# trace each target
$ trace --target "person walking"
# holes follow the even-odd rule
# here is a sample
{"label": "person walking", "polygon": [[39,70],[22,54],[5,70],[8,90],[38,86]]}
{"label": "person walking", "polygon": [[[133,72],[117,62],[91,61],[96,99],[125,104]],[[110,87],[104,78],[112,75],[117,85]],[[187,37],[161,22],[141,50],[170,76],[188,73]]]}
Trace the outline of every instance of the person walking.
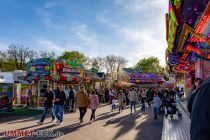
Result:
{"label": "person walking", "polygon": [[151,107],[151,103],[150,103],[153,99],[152,95],[153,93],[152,89],[150,87],[147,92],[147,96],[146,94],[147,98],[147,101],[149,109]]}
{"label": "person walking", "polygon": [[39,122],[36,122],[41,125],[41,123],[42,125],[48,112],[50,109],[52,120],[51,122],[54,122],[55,118],[55,115],[53,110],[53,106],[54,94],[50,86],[47,86],[47,91],[45,92],[44,99],[44,109],[43,113]]}
{"label": "person walking", "polygon": [[70,106],[71,110],[70,108],[70,112],[75,112],[75,102],[76,96],[76,92],[73,87],[73,86],[74,85],[70,86],[69,94]]}
{"label": "person walking", "polygon": [[129,93],[128,98],[129,96],[130,104],[130,110],[132,115],[132,110],[134,106],[134,110],[136,113],[136,103],[138,96],[135,90],[135,88],[133,88]]}
{"label": "person walking", "polygon": [[154,119],[158,119],[157,115],[159,111],[161,103],[161,101],[157,93],[154,93],[154,97],[152,103],[153,101],[154,115]]}
{"label": "person walking", "polygon": [[97,108],[99,108],[99,101],[98,96],[97,96],[95,91],[92,91],[92,92],[89,97],[89,103],[90,101],[89,108],[91,109],[92,113],[90,119],[90,123],[92,123],[92,120],[95,121],[95,113]]}
{"label": "person walking", "polygon": [[146,92],[144,88],[141,96],[141,106],[142,104],[141,111],[144,112],[145,112],[145,108],[146,96]]}
{"label": "person walking", "polygon": [[130,101],[129,100],[129,96],[128,98],[129,93],[129,89],[126,89],[124,93],[125,93],[126,99],[126,106],[128,106]]}
{"label": "person walking", "polygon": [[63,120],[64,108],[64,104],[66,100],[66,95],[64,91],[63,86],[58,86],[58,88],[55,93],[55,100],[54,105],[55,105],[54,109],[55,115],[57,119],[56,125],[58,125],[63,124]]}
{"label": "person walking", "polygon": [[89,102],[88,95],[86,91],[84,86],[81,86],[81,90],[76,94],[76,103],[78,108],[79,108],[80,114],[80,118],[79,119],[81,124],[83,121],[83,119],[87,111],[87,107],[89,106]]}
{"label": "person walking", "polygon": [[194,100],[191,115],[191,119],[190,134],[191,140],[209,140],[210,138],[210,108],[209,104],[210,98],[210,77],[208,77],[197,90],[197,93]]}
{"label": "person walking", "polygon": [[120,93],[118,95],[119,109],[119,112],[124,109],[124,108],[126,104],[126,97],[122,90],[120,90]]}

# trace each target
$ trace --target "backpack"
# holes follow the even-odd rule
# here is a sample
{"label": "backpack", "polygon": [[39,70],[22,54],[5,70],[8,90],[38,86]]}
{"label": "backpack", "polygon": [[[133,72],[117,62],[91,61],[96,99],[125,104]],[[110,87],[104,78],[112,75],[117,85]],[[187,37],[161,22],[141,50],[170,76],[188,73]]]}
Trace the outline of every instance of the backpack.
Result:
{"label": "backpack", "polygon": [[69,92],[69,99],[75,99],[75,94],[74,90],[71,89]]}

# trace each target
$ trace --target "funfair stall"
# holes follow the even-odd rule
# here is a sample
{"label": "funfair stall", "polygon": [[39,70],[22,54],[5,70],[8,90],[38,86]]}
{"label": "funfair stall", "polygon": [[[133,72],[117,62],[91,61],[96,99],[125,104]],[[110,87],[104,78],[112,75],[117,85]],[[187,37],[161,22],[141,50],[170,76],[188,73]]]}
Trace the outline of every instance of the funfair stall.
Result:
{"label": "funfair stall", "polygon": [[13,103],[13,89],[14,83],[12,75],[12,72],[0,72],[0,111],[3,111],[12,109]]}
{"label": "funfair stall", "polygon": [[168,47],[166,51],[166,57],[167,69],[169,73],[172,73],[177,75],[181,74],[184,76],[179,76],[185,78],[185,85],[188,87],[185,89],[189,89],[195,78],[199,77],[205,79],[209,76],[209,68],[210,52],[210,0],[190,0],[186,1],[180,0],[181,1],[173,0],[169,0],[169,11],[166,15],[166,38],[168,43]]}
{"label": "funfair stall", "polygon": [[82,65],[72,61],[56,60],[49,58],[38,58],[40,59],[35,59],[30,61],[28,64],[28,69],[27,73],[26,80],[30,81],[31,85],[32,95],[32,106],[35,107],[40,108],[42,109],[44,102],[44,94],[46,91],[47,85],[51,85],[54,89],[56,89],[58,84],[61,84],[67,86],[71,84],[78,84],[82,81],[83,77],[83,67]]}

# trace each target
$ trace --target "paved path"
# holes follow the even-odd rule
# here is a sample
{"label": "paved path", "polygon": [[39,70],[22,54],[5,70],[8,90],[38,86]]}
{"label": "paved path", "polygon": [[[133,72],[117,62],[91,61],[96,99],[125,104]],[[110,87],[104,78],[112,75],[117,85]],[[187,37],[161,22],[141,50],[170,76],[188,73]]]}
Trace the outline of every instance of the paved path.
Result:
{"label": "paved path", "polygon": [[[120,113],[118,111],[110,112],[111,107],[109,105],[100,108],[97,112],[97,121],[92,124],[89,124],[90,111],[88,111],[84,119],[85,122],[81,124],[79,122],[79,112],[71,114],[65,114],[64,119],[64,124],[62,125],[56,126],[50,123],[50,118],[45,120],[45,124],[41,125],[36,125],[37,117],[33,117],[15,120],[7,122],[1,123],[0,132],[0,139],[5,140],[12,138],[4,137],[4,131],[7,130],[44,130],[49,129],[47,130],[62,131],[65,135],[60,137],[54,138],[58,140],[60,139],[65,140],[73,139],[78,140],[133,140],[161,140],[162,133],[163,119],[161,115],[157,121],[153,119],[152,109],[149,109],[143,114],[139,111],[131,115],[129,108]],[[25,140],[29,138],[23,137],[18,137],[14,139]],[[42,138],[33,137],[29,139],[44,139],[53,139],[53,138]]]}
{"label": "paved path", "polygon": [[162,140],[190,140],[190,119],[187,113],[183,109],[180,105],[178,107],[182,114],[182,118],[180,119],[177,117],[173,120],[170,119],[165,117],[164,120],[164,124],[163,131]]}

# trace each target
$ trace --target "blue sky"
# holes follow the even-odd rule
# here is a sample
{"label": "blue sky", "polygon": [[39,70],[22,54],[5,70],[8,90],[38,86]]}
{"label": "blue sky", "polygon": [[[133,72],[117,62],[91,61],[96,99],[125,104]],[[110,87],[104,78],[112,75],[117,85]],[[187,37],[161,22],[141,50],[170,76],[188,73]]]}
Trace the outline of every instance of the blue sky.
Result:
{"label": "blue sky", "polygon": [[164,65],[165,51],[167,44],[165,38],[165,14],[168,10],[168,0],[0,0],[0,50],[5,50],[9,44],[21,44],[36,50],[52,50],[59,54],[66,50],[74,50],[79,51],[90,57],[101,56],[105,56],[108,54],[120,55],[129,60],[128,66],[131,66],[137,63],[139,59],[151,56],[156,56],[161,60],[161,64]]}

